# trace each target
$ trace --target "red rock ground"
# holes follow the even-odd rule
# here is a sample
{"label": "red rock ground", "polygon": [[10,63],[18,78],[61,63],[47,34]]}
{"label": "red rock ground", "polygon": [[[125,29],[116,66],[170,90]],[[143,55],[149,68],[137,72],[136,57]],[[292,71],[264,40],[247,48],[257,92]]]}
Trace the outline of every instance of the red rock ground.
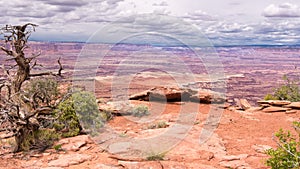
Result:
{"label": "red rock ground", "polygon": [[[69,168],[149,168],[223,168],[229,167],[236,168],[266,168],[263,161],[268,157],[263,153],[259,151],[258,146],[267,145],[276,147],[276,143],[272,139],[272,134],[280,128],[284,128],[292,130],[291,126],[291,122],[295,120],[299,120],[299,111],[295,114],[274,113],[270,114],[259,112],[244,112],[224,110],[221,120],[212,137],[205,143],[201,145],[198,143],[200,132],[207,114],[211,107],[210,105],[200,105],[200,110],[194,124],[185,139],[169,151],[165,156],[163,161],[141,161],[141,159],[129,159],[118,160],[113,157],[122,157],[108,153],[100,146],[92,142],[88,141],[79,148],[75,150],[70,149],[66,151],[57,152],[53,149],[48,149],[43,153],[27,155],[19,154],[1,154],[1,159],[0,168],[52,168],[56,167]],[[127,117],[116,117],[108,124],[117,131],[122,131],[127,130],[128,136],[133,135],[136,137],[145,130],[145,124],[141,124],[129,122]],[[172,126],[172,118],[176,118],[177,115],[176,111],[182,106],[178,104],[168,104],[163,114],[158,117],[164,120],[168,120]],[[68,155],[74,159],[78,158],[80,161],[63,164],[59,164],[62,162],[52,160],[58,159],[69,160]],[[76,140],[72,143],[67,143],[66,146],[73,146],[81,142]],[[89,140],[85,138],[80,141]],[[152,129],[158,131],[161,129]],[[170,114],[167,116],[163,115]]]}

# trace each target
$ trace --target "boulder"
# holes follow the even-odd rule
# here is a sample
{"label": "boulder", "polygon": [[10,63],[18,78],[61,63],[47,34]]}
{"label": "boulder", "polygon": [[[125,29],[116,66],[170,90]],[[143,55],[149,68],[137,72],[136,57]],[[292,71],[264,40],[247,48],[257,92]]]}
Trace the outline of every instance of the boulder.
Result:
{"label": "boulder", "polygon": [[270,106],[272,107],[268,107],[262,110],[262,111],[267,113],[278,112],[285,112],[289,110],[290,110],[290,108],[286,108],[280,107]]}
{"label": "boulder", "polygon": [[191,94],[190,94],[187,90],[174,87],[156,87],[149,91],[149,99],[159,100],[174,101],[188,100]]}
{"label": "boulder", "polygon": [[251,106],[249,102],[245,99],[240,99],[240,104],[242,109],[246,110],[250,108],[251,108]]}

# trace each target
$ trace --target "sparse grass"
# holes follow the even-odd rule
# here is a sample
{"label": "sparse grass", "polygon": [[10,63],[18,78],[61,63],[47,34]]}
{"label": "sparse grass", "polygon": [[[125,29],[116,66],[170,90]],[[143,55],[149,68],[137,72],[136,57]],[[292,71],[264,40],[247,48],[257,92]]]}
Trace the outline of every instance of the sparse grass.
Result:
{"label": "sparse grass", "polygon": [[127,137],[126,131],[122,132],[118,135],[121,137]]}
{"label": "sparse grass", "polygon": [[145,105],[138,105],[134,107],[131,111],[132,115],[136,117],[141,117],[146,116],[150,114],[149,112],[149,108]]}
{"label": "sparse grass", "polygon": [[160,161],[164,160],[164,158],[166,154],[167,153],[158,153],[156,154],[154,153],[146,157],[146,160],[151,161]]}
{"label": "sparse grass", "polygon": [[62,145],[60,144],[56,145],[54,145],[53,148],[54,149],[57,151],[61,151],[62,149]]}
{"label": "sparse grass", "polygon": [[195,120],[194,125],[196,125],[200,124],[200,121],[196,121]]}
{"label": "sparse grass", "polygon": [[152,129],[165,128],[169,126],[166,121],[158,121],[158,122],[154,124],[150,124],[148,127],[148,129]]}

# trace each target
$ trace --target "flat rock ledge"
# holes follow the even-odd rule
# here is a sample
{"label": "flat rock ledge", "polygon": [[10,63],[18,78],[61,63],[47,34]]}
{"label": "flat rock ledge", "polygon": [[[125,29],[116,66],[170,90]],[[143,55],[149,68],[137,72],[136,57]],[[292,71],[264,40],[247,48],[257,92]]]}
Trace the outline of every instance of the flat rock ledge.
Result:
{"label": "flat rock ledge", "polygon": [[153,100],[154,101],[165,101],[169,102],[184,101],[188,101],[204,103],[208,104],[213,103],[224,103],[226,100],[224,95],[220,93],[209,90],[200,90],[184,89],[176,87],[155,87],[148,90],[138,93],[134,94],[129,97],[129,100],[134,100],[149,101]]}

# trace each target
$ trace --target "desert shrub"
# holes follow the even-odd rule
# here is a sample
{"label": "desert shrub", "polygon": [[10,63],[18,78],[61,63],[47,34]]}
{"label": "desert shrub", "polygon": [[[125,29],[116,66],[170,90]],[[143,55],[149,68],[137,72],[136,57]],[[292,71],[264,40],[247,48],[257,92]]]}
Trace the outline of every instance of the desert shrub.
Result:
{"label": "desert shrub", "polygon": [[148,129],[155,129],[160,128],[164,128],[168,127],[168,123],[167,125],[166,121],[158,121],[157,123],[151,124],[148,126]]}
{"label": "desert shrub", "polygon": [[134,107],[133,107],[131,111],[132,115],[136,117],[141,117],[149,115],[149,110],[147,106],[143,105],[138,105]]}
{"label": "desert shrub", "polygon": [[168,127],[168,124],[164,121],[159,121],[157,124],[157,128],[164,128]]}
{"label": "desert shrub", "polygon": [[266,153],[271,157],[266,161],[266,165],[269,166],[274,169],[295,169],[300,167],[300,123],[298,122],[294,122],[294,127],[298,134],[298,136],[296,135],[292,135],[290,131],[285,131],[281,129],[275,134],[276,138],[276,143],[277,141],[278,147],[275,149],[268,149]]}
{"label": "desert shrub", "polygon": [[26,86],[24,97],[31,98],[34,93],[36,99],[36,102],[39,104],[45,104],[50,105],[52,101],[55,101],[59,93],[58,90],[58,86],[57,81],[51,78],[37,78],[30,81],[29,85]]}
{"label": "desert shrub", "polygon": [[71,94],[69,98],[59,104],[57,109],[56,109],[54,114],[58,121],[54,123],[55,130],[62,132],[63,137],[69,137],[78,135],[82,129],[82,127],[87,130],[94,134],[98,131],[95,131],[101,127],[102,127],[104,121],[108,120],[112,116],[107,112],[100,112],[97,105],[95,96],[91,93],[86,91],[77,91]]}
{"label": "desert shrub", "polygon": [[267,94],[264,99],[267,100],[283,100],[296,101],[300,101],[300,98],[299,87],[296,81],[290,79],[285,75],[283,78],[283,79],[285,82],[283,85],[279,87],[274,90],[274,94]]}
{"label": "desert shrub", "polygon": [[54,141],[58,140],[60,138],[60,134],[55,131],[56,130],[46,129],[40,129],[38,130],[37,130],[27,134],[24,140],[20,145],[22,149],[26,151],[32,149],[44,149],[50,147],[52,144],[53,146]]}
{"label": "desert shrub", "polygon": [[160,161],[164,160],[165,154],[167,153],[153,153],[145,158],[147,159],[145,160],[152,161]]}
{"label": "desert shrub", "polygon": [[279,100],[279,98],[271,94],[267,94],[264,98],[264,100]]}

